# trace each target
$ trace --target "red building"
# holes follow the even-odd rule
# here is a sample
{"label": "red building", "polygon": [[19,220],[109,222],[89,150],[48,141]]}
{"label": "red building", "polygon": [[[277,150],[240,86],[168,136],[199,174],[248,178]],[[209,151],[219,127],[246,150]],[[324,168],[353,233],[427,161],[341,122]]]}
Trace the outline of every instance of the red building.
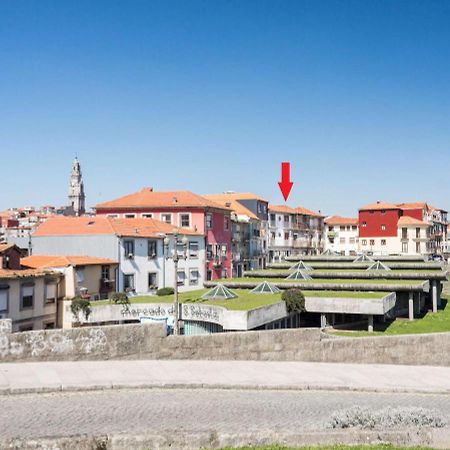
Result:
{"label": "red building", "polygon": [[[439,208],[433,207],[424,202],[394,204],[385,202],[378,202],[359,208],[359,220],[358,218],[360,250],[385,253],[407,253],[411,254],[436,253],[440,254],[445,252],[447,237],[447,230],[448,224],[446,211]],[[414,220],[406,220],[400,218],[409,218]]]}
{"label": "red building", "polygon": [[231,277],[231,223],[230,210],[203,197],[188,191],[156,192],[151,188],[143,188],[141,191],[127,195],[111,201],[101,203],[95,206],[96,214],[124,218],[153,218],[183,228],[189,228],[201,233],[205,236],[207,253],[206,262],[206,279],[211,280]]}

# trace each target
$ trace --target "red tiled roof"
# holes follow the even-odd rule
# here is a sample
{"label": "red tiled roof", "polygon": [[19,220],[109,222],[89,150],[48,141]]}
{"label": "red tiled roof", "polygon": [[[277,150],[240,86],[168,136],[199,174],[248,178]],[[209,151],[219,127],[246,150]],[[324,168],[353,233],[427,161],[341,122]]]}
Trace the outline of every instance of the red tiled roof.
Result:
{"label": "red tiled roof", "polygon": [[328,225],[358,225],[358,219],[356,218],[352,218],[337,216],[331,216],[326,218],[324,222]]}
{"label": "red tiled roof", "polygon": [[300,207],[295,208],[296,212],[299,214],[312,216],[319,217],[323,217],[323,215],[319,213],[305,208],[300,206]]}
{"label": "red tiled roof", "polygon": [[188,191],[156,192],[151,188],[143,188],[142,190],[113,200],[97,204],[95,207],[97,210],[102,209],[108,209],[117,208],[124,209],[147,208],[184,208],[188,207],[197,208],[205,208],[224,209],[223,207],[201,196]]}
{"label": "red tiled roof", "polygon": [[293,208],[290,207],[286,205],[273,205],[269,204],[269,212],[276,212],[286,214],[296,214],[297,211]]}
{"label": "red tiled roof", "polygon": [[398,205],[391,203],[379,201],[375,203],[369,204],[358,209],[361,211],[364,210],[377,210],[400,209]]}
{"label": "red tiled roof", "polygon": [[403,216],[399,218],[398,222],[398,226],[410,225],[425,226],[429,226],[429,224],[428,223],[417,219],[412,217],[407,216]]}
{"label": "red tiled roof", "polygon": [[177,233],[191,235],[200,235],[196,231],[185,228],[179,228],[161,221],[149,218],[137,218],[117,219],[104,216],[84,217],[73,217],[55,216],[50,218],[39,226],[32,236],[36,237],[43,236],[87,235],[108,235],[129,236],[152,237],[157,238],[164,234],[172,234]]}
{"label": "red tiled roof", "polygon": [[48,271],[50,270],[36,269],[13,270],[7,269],[0,269],[0,279],[8,279],[23,278],[36,277],[40,277],[48,275],[56,275],[60,276],[59,272]]}
{"label": "red tiled roof", "polygon": [[227,196],[227,198],[231,198],[235,200],[257,200],[269,203],[268,202],[267,200],[255,194],[247,192],[242,193],[230,192],[223,192],[225,193],[217,194],[211,194],[205,195],[203,196],[207,198],[221,196]]}
{"label": "red tiled roof", "polygon": [[106,265],[117,264],[117,262],[110,259],[87,256],[68,256],[46,255],[33,255],[21,259],[21,264],[26,267],[35,268],[46,268],[75,266],[98,265]]}

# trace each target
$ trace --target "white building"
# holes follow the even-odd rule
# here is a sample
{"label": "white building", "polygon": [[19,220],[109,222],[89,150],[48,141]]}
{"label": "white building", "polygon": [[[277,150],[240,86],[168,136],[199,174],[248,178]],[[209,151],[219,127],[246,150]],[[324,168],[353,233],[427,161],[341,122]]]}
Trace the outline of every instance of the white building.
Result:
{"label": "white building", "polygon": [[139,294],[153,293],[158,289],[164,287],[173,287],[175,281],[174,262],[170,259],[166,259],[164,252],[164,237],[170,238],[169,255],[173,253],[175,245],[175,234],[178,234],[178,252],[182,252],[181,238],[185,235],[188,239],[186,260],[180,259],[177,275],[177,283],[181,292],[201,288],[205,277],[205,239],[203,235],[190,229],[181,228],[149,218],[114,219],[103,216],[94,217],[52,217],[40,226],[32,236],[32,247],[33,255],[83,255],[119,261],[115,278],[117,291],[133,291]]}
{"label": "white building", "polygon": [[356,255],[358,251],[358,218],[349,218],[338,216],[330,216],[325,219],[325,250],[330,250],[345,256],[349,256]]}

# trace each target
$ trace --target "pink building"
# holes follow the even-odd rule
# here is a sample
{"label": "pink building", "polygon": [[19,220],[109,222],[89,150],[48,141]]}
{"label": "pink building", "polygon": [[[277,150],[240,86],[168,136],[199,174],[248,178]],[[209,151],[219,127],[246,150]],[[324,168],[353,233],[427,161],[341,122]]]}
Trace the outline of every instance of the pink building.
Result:
{"label": "pink building", "polygon": [[95,205],[97,215],[106,215],[113,218],[153,218],[183,228],[192,229],[203,234],[206,240],[207,257],[206,266],[206,280],[212,280],[231,277],[231,229],[230,210],[203,197],[188,191],[156,192],[151,188],[144,188],[140,191],[109,201]]}

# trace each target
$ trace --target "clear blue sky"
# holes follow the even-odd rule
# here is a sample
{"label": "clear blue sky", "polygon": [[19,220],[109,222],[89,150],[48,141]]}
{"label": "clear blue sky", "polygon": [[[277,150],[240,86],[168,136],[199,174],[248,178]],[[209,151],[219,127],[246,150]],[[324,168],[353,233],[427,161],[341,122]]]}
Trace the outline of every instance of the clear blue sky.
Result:
{"label": "clear blue sky", "polygon": [[276,203],[284,203],[277,185],[281,160],[291,161],[294,187],[288,204],[298,204],[330,214],[354,215],[359,205],[378,200],[399,202],[424,200],[450,210],[450,1],[266,1],[262,0],[156,1],[32,1],[0,0],[0,126],[1,170],[0,209],[28,204],[66,204],[71,161],[76,153],[83,167],[88,206],[152,185],[157,190],[187,189],[199,193],[214,193],[226,190],[253,191]]}

